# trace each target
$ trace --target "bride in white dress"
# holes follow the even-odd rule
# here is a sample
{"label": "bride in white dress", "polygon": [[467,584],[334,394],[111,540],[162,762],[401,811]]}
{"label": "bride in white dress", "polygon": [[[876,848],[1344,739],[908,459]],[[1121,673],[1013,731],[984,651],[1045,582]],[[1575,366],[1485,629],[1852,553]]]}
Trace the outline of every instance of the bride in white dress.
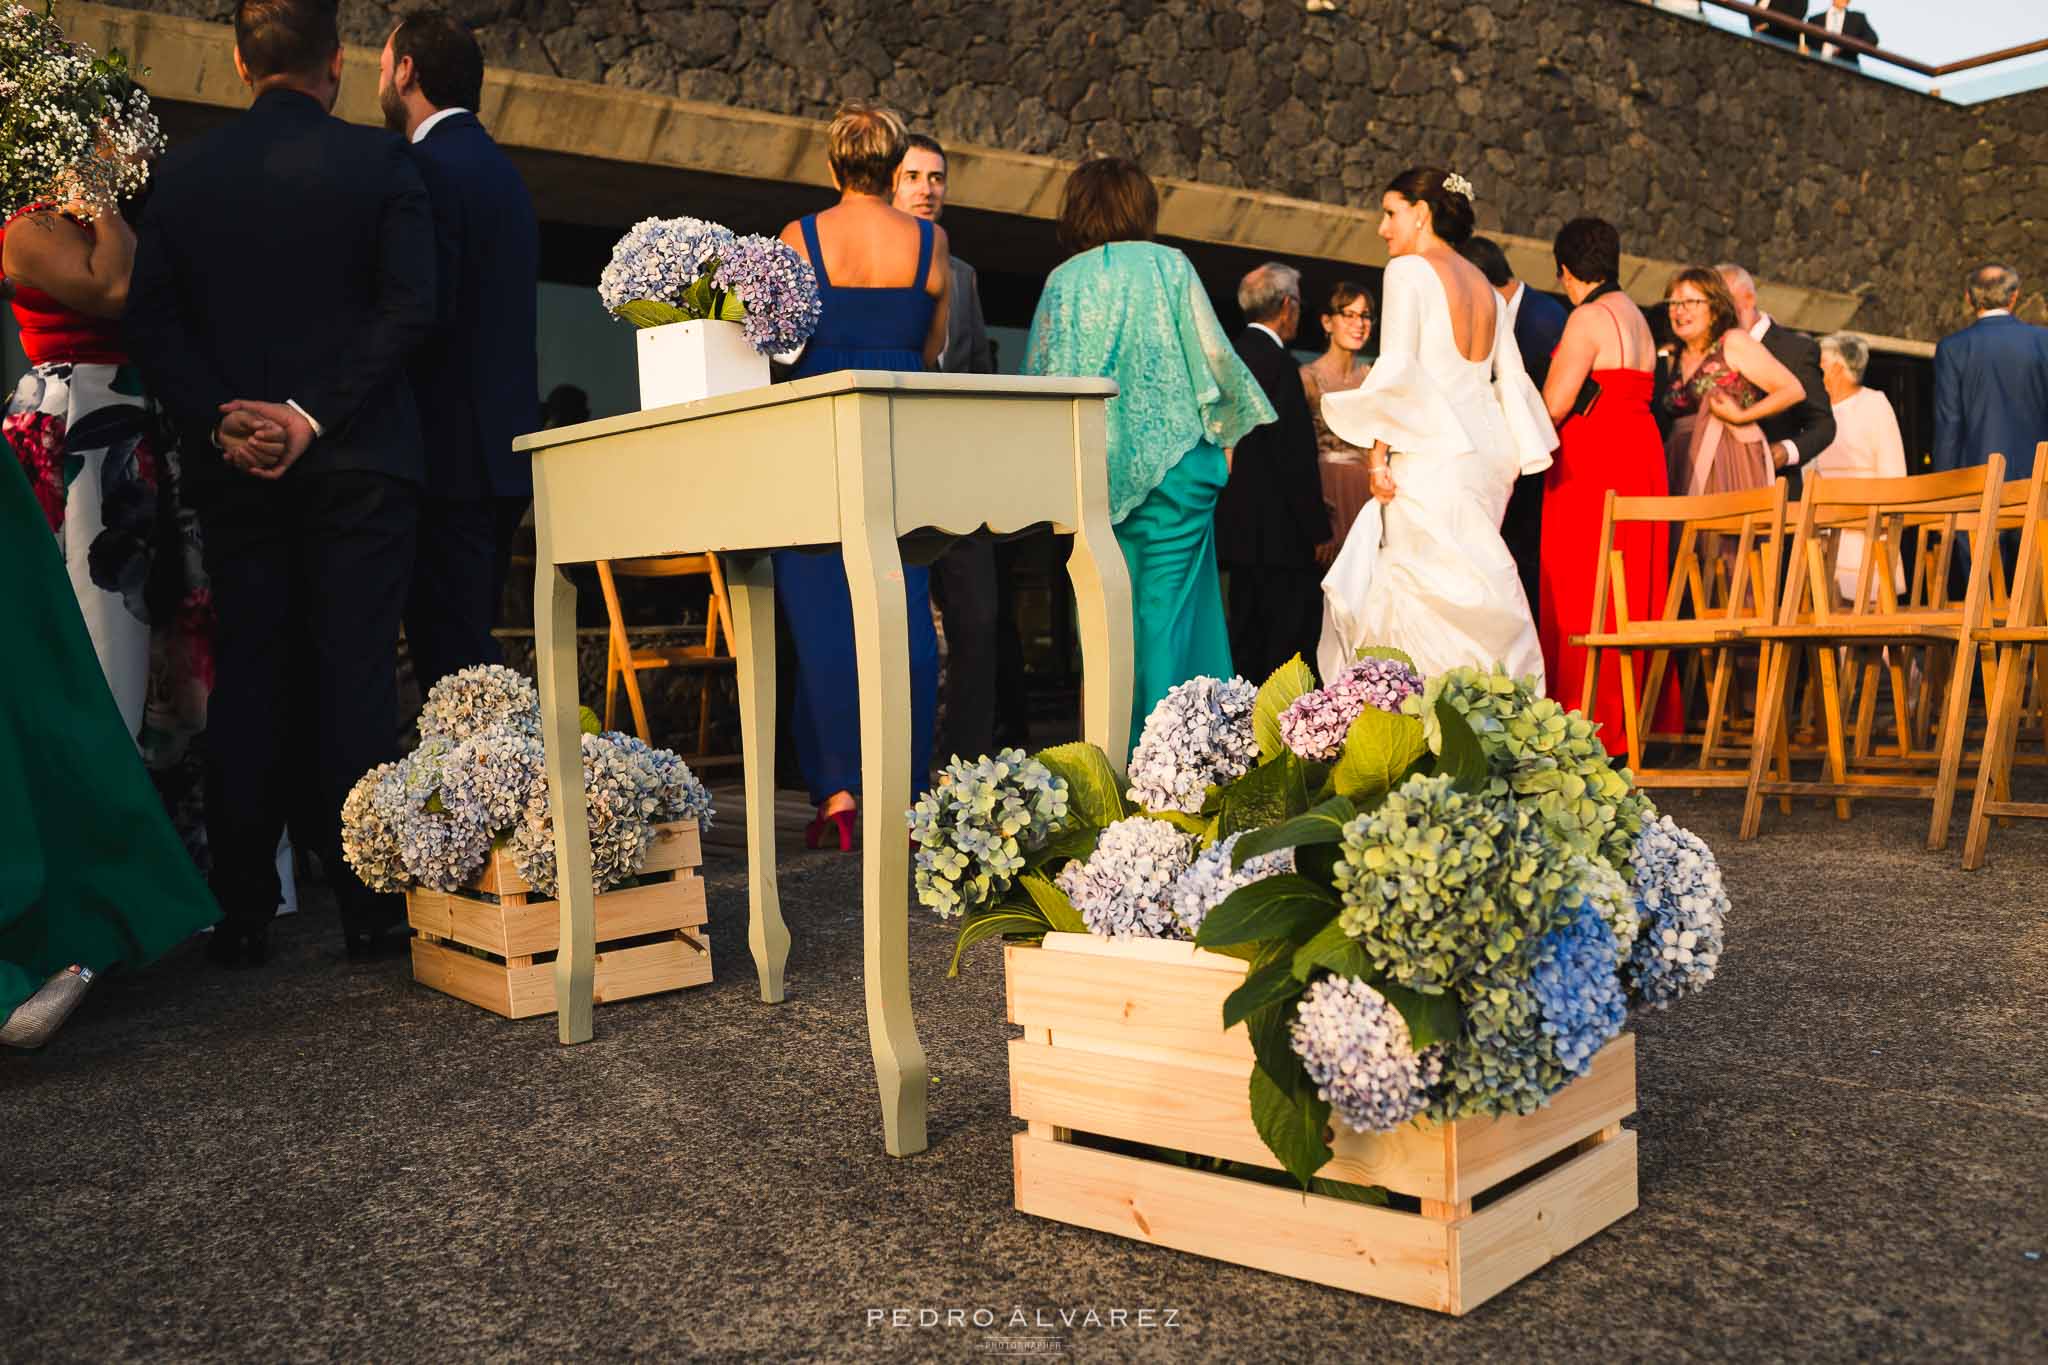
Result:
{"label": "bride in white dress", "polygon": [[1456,666],[1504,664],[1514,676],[1533,674],[1541,696],[1544,668],[1538,636],[1515,564],[1498,530],[1516,477],[1548,468],[1558,440],[1540,396],[1524,370],[1503,299],[1453,248],[1474,229],[1470,185],[1462,177],[1427,167],[1404,172],[1384,194],[1380,232],[1392,255],[1384,274],[1379,357],[1361,388],[1324,397],[1323,416],[1336,434],[1367,451],[1375,501],[1358,517],[1323,584],[1326,611],[1317,664],[1326,681],[1344,669],[1363,645],[1390,645],[1408,653],[1425,676]]}

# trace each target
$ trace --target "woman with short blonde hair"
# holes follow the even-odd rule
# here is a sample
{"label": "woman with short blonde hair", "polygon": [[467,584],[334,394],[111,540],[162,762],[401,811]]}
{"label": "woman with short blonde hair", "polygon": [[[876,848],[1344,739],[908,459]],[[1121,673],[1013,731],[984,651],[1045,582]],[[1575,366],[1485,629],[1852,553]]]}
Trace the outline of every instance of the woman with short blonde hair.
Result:
{"label": "woman with short blonde hair", "polygon": [[908,147],[908,131],[902,118],[890,109],[858,100],[842,106],[829,127],[827,139],[828,164],[841,190],[886,197],[892,193],[894,174]]}

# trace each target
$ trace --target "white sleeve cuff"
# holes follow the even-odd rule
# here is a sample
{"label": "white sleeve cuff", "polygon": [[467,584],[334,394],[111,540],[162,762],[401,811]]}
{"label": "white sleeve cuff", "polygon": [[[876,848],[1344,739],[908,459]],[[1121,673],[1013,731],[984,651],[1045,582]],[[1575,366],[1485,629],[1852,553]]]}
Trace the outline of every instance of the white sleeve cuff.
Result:
{"label": "white sleeve cuff", "polygon": [[324,437],[324,429],[320,423],[294,399],[287,399],[287,405],[304,418],[311,428],[316,437]]}

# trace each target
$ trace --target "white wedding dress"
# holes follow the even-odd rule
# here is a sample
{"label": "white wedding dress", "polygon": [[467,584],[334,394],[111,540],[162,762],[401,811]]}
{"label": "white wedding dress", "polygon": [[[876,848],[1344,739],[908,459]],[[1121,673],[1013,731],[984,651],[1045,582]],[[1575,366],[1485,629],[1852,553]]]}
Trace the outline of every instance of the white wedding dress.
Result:
{"label": "white wedding dress", "polygon": [[1433,266],[1418,254],[1393,258],[1384,273],[1379,356],[1362,387],[1325,396],[1322,411],[1333,432],[1360,448],[1386,441],[1397,492],[1390,503],[1368,502],[1323,581],[1325,616],[1317,663],[1326,682],[1342,671],[1364,645],[1389,645],[1410,654],[1425,677],[1459,665],[1505,665],[1513,675],[1534,675],[1542,696],[1544,671],[1539,639],[1515,564],[1499,532],[1516,476],[1548,469],[1558,439],[1539,394],[1524,370],[1505,308],[1497,293],[1494,352],[1481,361],[1466,360],[1456,345],[1446,292]]}

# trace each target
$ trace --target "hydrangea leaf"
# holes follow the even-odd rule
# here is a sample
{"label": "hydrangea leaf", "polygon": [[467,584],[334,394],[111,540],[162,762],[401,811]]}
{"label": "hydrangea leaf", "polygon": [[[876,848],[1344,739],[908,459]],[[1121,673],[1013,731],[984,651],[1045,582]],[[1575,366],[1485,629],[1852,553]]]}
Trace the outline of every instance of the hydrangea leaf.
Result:
{"label": "hydrangea leaf", "polygon": [[1035,870],[1046,868],[1057,862],[1072,859],[1084,860],[1091,855],[1100,837],[1101,829],[1090,824],[1080,823],[1061,830],[1050,837],[1045,844],[1029,861],[1028,866]]}
{"label": "hydrangea leaf", "polygon": [[603,733],[603,727],[601,719],[593,709],[587,706],[579,707],[579,729],[582,734],[596,735]]}
{"label": "hydrangea leaf", "polygon": [[1386,981],[1375,981],[1374,988],[1401,1014],[1409,1029],[1413,1047],[1418,1051],[1439,1043],[1455,1040],[1461,1030],[1462,1016],[1455,997],[1449,993],[1426,994]]}
{"label": "hydrangea leaf", "polygon": [[734,323],[744,322],[746,315],[745,305],[737,293],[722,291],[718,294],[714,314],[716,320]]}
{"label": "hydrangea leaf", "polygon": [[1085,923],[1067,895],[1043,876],[1028,873],[1020,878],[1020,885],[1053,930],[1061,932],[1084,933],[1088,931]]}
{"label": "hydrangea leaf", "polygon": [[1383,1187],[1362,1185],[1325,1179],[1318,1177],[1311,1180],[1310,1193],[1361,1204],[1384,1207],[1389,1204],[1388,1191]]}
{"label": "hydrangea leaf", "polygon": [[1441,746],[1436,767],[1437,775],[1450,775],[1455,790],[1468,793],[1485,790],[1491,776],[1490,767],[1485,752],[1465,715],[1446,698],[1439,698],[1434,712],[1441,739]]}
{"label": "hydrangea leaf", "polygon": [[1389,646],[1366,645],[1359,648],[1354,655],[1354,660],[1377,659],[1386,659],[1401,663],[1420,672],[1413,658],[1403,650]]}
{"label": "hydrangea leaf", "polygon": [[1318,885],[1329,888],[1333,893],[1337,893],[1336,868],[1343,858],[1342,845],[1318,845],[1299,846],[1295,851],[1296,872]]}
{"label": "hydrangea leaf", "polygon": [[1246,832],[1233,849],[1233,866],[1241,868],[1250,857],[1285,849],[1320,844],[1336,844],[1342,840],[1344,825],[1358,814],[1356,807],[1348,798],[1338,796],[1325,801],[1306,813],[1270,827]]}
{"label": "hydrangea leaf", "polygon": [[1317,687],[1313,673],[1297,655],[1273,672],[1259,688],[1253,714],[1254,730],[1262,763],[1270,761],[1286,750],[1279,726],[1279,717],[1294,701]]}
{"label": "hydrangea leaf", "polygon": [[1168,823],[1188,834],[1201,838],[1212,828],[1214,821],[1201,815],[1192,815],[1175,810],[1147,812],[1151,817]]}
{"label": "hydrangea leaf", "polygon": [[1282,938],[1301,942],[1314,935],[1338,909],[1338,900],[1326,889],[1296,874],[1283,874],[1259,880],[1232,893],[1205,918],[1195,940],[1200,946],[1207,947]]}
{"label": "hydrangea leaf", "polygon": [[1037,757],[1055,776],[1065,780],[1068,786],[1070,808],[1079,820],[1099,830],[1127,817],[1131,813],[1123,796],[1122,784],[1107,757],[1100,748],[1086,742],[1076,742],[1043,750]]}
{"label": "hydrangea leaf", "polygon": [[1253,1122],[1270,1151],[1305,1190],[1310,1188],[1314,1173],[1329,1161],[1333,1153],[1324,1138],[1329,1118],[1329,1106],[1315,1096],[1312,1090],[1283,1090],[1259,1067],[1254,1067],[1250,1081],[1250,1097]]}
{"label": "hydrangea leaf", "polygon": [[1027,913],[1005,907],[967,918],[959,931],[948,973],[948,977],[957,977],[963,952],[972,944],[997,935],[1042,936],[1047,930],[1047,922],[1035,913]]}
{"label": "hydrangea leaf", "polygon": [[1228,1030],[1257,1010],[1268,1005],[1284,1005],[1301,993],[1302,983],[1294,978],[1286,944],[1283,940],[1264,947],[1244,983],[1225,998],[1222,1017],[1223,1027]]}
{"label": "hydrangea leaf", "polygon": [[1284,751],[1279,758],[1259,766],[1225,788],[1218,828],[1220,836],[1227,837],[1234,833],[1255,831],[1280,824],[1307,811],[1309,807],[1309,790],[1305,765],[1297,756]]}
{"label": "hydrangea leaf", "polygon": [[1367,977],[1373,974],[1372,962],[1364,947],[1344,931],[1340,920],[1333,919],[1293,953],[1290,965],[1292,978],[1304,984],[1317,968],[1325,968],[1341,977]]}
{"label": "hydrangea leaf", "polygon": [[1296,1014],[1295,1000],[1284,1000],[1267,1004],[1250,1013],[1245,1020],[1248,1036],[1253,1048],[1257,1066],[1284,1091],[1294,1092],[1308,1086],[1308,1080],[1300,1059],[1292,1047],[1291,1027]]}
{"label": "hydrangea leaf", "polygon": [[672,304],[655,300],[641,299],[622,304],[614,310],[615,315],[637,328],[649,328],[693,320],[693,316]]}
{"label": "hydrangea leaf", "polygon": [[1388,792],[1400,784],[1428,751],[1420,721],[1411,716],[1390,714],[1375,707],[1366,707],[1352,723],[1340,757],[1331,772],[1331,782],[1338,795],[1348,798],[1361,810],[1378,806]]}

